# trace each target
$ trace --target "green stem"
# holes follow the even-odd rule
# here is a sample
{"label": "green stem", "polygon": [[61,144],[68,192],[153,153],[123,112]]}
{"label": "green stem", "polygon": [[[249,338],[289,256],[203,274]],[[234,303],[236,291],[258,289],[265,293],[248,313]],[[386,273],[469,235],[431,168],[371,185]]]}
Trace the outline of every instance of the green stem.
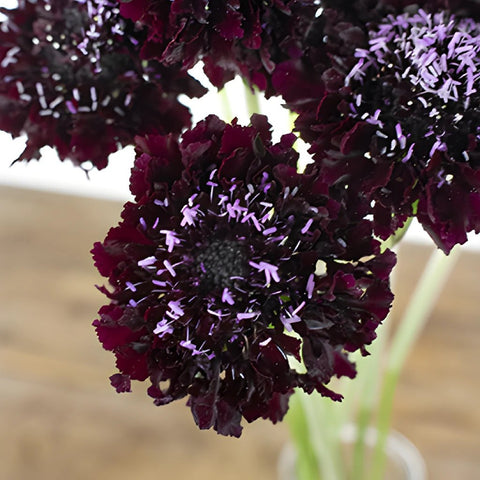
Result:
{"label": "green stem", "polygon": [[373,344],[370,350],[371,357],[365,358],[359,368],[359,380],[361,381],[358,398],[358,411],[356,417],[356,425],[357,429],[353,453],[353,461],[351,478],[362,480],[368,480],[368,476],[365,463],[366,454],[366,439],[368,428],[372,420],[373,413],[376,407],[376,402],[379,386],[379,380],[382,360],[388,335],[389,325],[389,321],[378,328],[378,337]]}
{"label": "green stem", "polygon": [[305,413],[300,396],[302,392],[296,391],[290,400],[290,404],[286,419],[288,425],[289,425],[291,437],[295,448],[296,462],[296,470],[297,480],[319,480],[319,474],[318,465],[315,452],[311,441],[309,427],[310,422]]}
{"label": "green stem", "polygon": [[353,453],[353,462],[352,464],[350,478],[355,478],[362,480],[365,478],[365,474],[366,468],[365,461],[366,447],[365,442],[368,429],[371,419],[371,410],[368,408],[361,408],[356,417],[356,435]]}
{"label": "green stem", "polygon": [[227,122],[231,122],[232,118],[233,120],[234,115],[232,111],[231,104],[226,86],[219,90],[219,97],[221,104],[223,119]]}
{"label": "green stem", "polygon": [[316,394],[307,395],[302,391],[299,396],[306,416],[310,423],[310,440],[315,451],[319,473],[317,479],[326,480],[339,480],[341,477],[339,473],[339,426],[335,420],[335,415],[328,417],[323,407],[326,400],[328,404],[330,408],[330,400],[322,398]]}
{"label": "green stem", "polygon": [[[373,415],[378,406],[381,373],[389,336],[391,323],[389,318],[381,325],[377,329],[377,337],[369,350],[371,355],[358,364],[358,378],[359,384],[355,391],[358,402],[355,419],[353,421],[357,428],[353,453],[353,462],[351,470],[351,478],[359,480],[369,480],[369,470],[366,464],[366,438],[369,427],[373,420]],[[393,248],[404,235],[411,224],[411,219],[408,219],[404,226],[400,229],[388,240],[389,246],[383,245],[383,251],[387,248]],[[395,270],[391,276],[391,285],[394,281],[395,277]]]}
{"label": "green stem", "polygon": [[250,116],[255,113],[261,113],[261,110],[259,100],[259,95],[258,91],[255,87],[251,87],[244,83],[245,87],[244,91],[247,110],[248,115]]}
{"label": "green stem", "polygon": [[[340,473],[341,464],[339,448],[339,426],[335,421],[335,415],[329,416],[327,411],[323,408],[328,399],[323,399],[317,394],[306,395],[302,390],[297,390],[290,400],[290,407],[286,419],[289,425],[296,452],[296,480],[339,480],[344,478]],[[331,407],[330,402],[327,406]],[[332,413],[328,407],[329,412]]]}
{"label": "green stem", "polygon": [[372,470],[370,480],[382,480],[385,466],[385,450],[386,442],[391,423],[394,396],[401,369],[411,349],[428,319],[455,263],[458,253],[458,248],[453,250],[447,258],[440,250],[435,249],[431,256],[425,269],[415,289],[414,293],[392,340],[380,398],[377,428],[377,442],[373,456]]}

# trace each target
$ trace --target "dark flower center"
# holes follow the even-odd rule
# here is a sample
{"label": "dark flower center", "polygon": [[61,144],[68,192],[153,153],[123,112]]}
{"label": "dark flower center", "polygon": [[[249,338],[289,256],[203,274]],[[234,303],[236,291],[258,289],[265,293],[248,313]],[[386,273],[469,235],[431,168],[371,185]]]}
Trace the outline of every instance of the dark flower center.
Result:
{"label": "dark flower center", "polygon": [[201,278],[202,286],[207,289],[217,289],[231,287],[234,281],[244,276],[246,272],[246,260],[245,249],[238,242],[229,240],[215,240],[196,256],[196,268]]}
{"label": "dark flower center", "polygon": [[83,36],[85,29],[89,22],[89,18],[86,12],[76,9],[70,7],[66,7],[63,11],[63,15],[65,22],[65,28],[66,32],[63,32],[64,36],[66,33],[70,37],[74,35],[79,36]]}

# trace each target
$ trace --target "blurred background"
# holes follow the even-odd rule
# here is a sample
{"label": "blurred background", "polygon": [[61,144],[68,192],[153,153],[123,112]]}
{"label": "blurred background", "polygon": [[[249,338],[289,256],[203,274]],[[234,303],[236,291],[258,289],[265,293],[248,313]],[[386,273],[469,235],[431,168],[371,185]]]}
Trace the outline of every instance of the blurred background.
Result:
{"label": "blurred background", "polygon": [[[0,407],[0,479],[11,480],[101,479],[108,480],[173,478],[202,480],[277,479],[276,465],[280,451],[288,440],[287,425],[258,421],[245,427],[241,439],[223,438],[210,431],[198,431],[184,402],[156,408],[145,393],[145,384],[133,384],[133,393],[119,395],[110,387],[108,377],[115,372],[113,355],[102,350],[91,324],[105,299],[94,286],[104,281],[93,266],[89,252],[94,242],[103,239],[109,228],[118,222],[122,204],[129,198],[128,177],[134,154],[132,148],[116,154],[106,170],[87,175],[67,162],[60,163],[52,151],[45,149],[42,161],[10,165],[22,149],[23,139],[14,140],[0,132]],[[480,478],[480,378],[479,371],[480,323],[478,303],[480,296],[480,239],[478,235],[465,247],[424,332],[406,366],[395,402],[394,426],[415,443],[426,460],[430,480],[452,479],[475,480]],[[395,283],[396,301],[389,321],[395,322],[400,316],[432,249],[432,243],[419,227],[415,226],[400,247]],[[196,100],[195,120],[201,119],[204,111],[227,116],[214,96]],[[245,124],[247,117],[240,100],[233,113]],[[279,104],[269,102],[270,114],[276,118]],[[288,120],[278,128],[280,133],[288,132]]]}

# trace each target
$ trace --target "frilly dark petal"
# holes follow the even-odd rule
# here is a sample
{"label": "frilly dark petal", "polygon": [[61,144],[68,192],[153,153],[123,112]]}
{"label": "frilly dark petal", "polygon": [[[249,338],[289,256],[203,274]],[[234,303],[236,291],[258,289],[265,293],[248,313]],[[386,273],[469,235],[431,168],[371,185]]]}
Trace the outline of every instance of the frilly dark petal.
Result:
{"label": "frilly dark petal", "polygon": [[137,200],[138,200],[153,183],[155,179],[162,179],[162,182],[170,186],[179,178],[183,170],[183,166],[179,149],[177,143],[171,135],[163,136],[154,134],[143,137],[136,137],[137,155],[137,160],[132,168],[130,182],[130,190]]}
{"label": "frilly dark petal", "polygon": [[116,389],[117,393],[122,393],[131,392],[131,379],[129,375],[115,374],[110,377],[111,385]]}
{"label": "frilly dark petal", "polygon": [[[272,75],[272,83],[274,88],[288,104],[291,109],[298,112],[307,110],[315,106],[319,98],[323,96],[325,89],[324,83],[319,75],[312,69],[308,69],[307,65],[299,59],[295,59],[283,62],[276,66],[275,70]],[[343,76],[342,81],[343,86]]]}
{"label": "frilly dark petal", "polygon": [[425,229],[439,246],[447,255],[456,244],[464,244],[468,239],[466,233],[470,231],[480,234],[480,171],[475,171],[462,164],[455,173],[451,182],[445,182],[439,187],[438,182],[433,182],[427,186],[419,202],[417,218]]}
{"label": "frilly dark petal", "polygon": [[270,95],[276,93],[271,81],[271,75],[277,65],[301,55],[304,39],[319,7],[315,0],[278,0],[267,2],[229,0],[225,1],[214,0],[193,2],[163,0],[157,1],[133,0],[129,2],[120,2],[120,12],[127,18],[145,26],[148,31],[147,39],[142,49],[143,58],[157,58],[164,66],[174,66],[186,71],[200,60],[204,62],[204,70],[213,85],[219,88],[238,74]]}

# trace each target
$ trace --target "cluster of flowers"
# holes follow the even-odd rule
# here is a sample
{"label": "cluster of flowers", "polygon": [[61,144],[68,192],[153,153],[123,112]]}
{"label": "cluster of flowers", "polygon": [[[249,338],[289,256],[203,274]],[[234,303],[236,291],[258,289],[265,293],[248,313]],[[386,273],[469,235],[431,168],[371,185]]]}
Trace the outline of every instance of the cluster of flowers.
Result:
{"label": "cluster of flowers", "polygon": [[[124,205],[121,222],[92,251],[97,268],[111,286],[101,288],[109,300],[93,324],[104,348],[114,353],[118,372],[110,380],[118,392],[130,391],[131,380],[150,381],[148,392],[158,406],[186,397],[197,426],[239,437],[242,419],[282,420],[295,387],[341,400],[327,385],[334,376],[356,376],[348,352],[366,352],[393,299],[388,280],[396,256],[380,244],[415,215],[440,249],[448,253],[454,245],[464,243],[470,231],[480,232],[480,4],[474,0],[267,0],[130,0],[20,0],[17,8],[0,10],[5,17],[0,30],[0,128],[14,135],[27,134],[27,146],[19,159],[38,158],[40,148],[48,144],[80,166],[89,162],[99,169],[107,166],[109,154],[128,143],[137,145],[130,186],[135,200]],[[250,125],[226,124],[212,114],[192,128],[188,109],[177,100],[180,93],[198,97],[206,90],[187,73],[200,60],[210,81],[219,88],[237,74],[269,96],[281,95],[287,108],[297,114],[296,131],[309,144],[313,162],[300,173],[293,132],[273,143],[268,118],[253,114]]]}

